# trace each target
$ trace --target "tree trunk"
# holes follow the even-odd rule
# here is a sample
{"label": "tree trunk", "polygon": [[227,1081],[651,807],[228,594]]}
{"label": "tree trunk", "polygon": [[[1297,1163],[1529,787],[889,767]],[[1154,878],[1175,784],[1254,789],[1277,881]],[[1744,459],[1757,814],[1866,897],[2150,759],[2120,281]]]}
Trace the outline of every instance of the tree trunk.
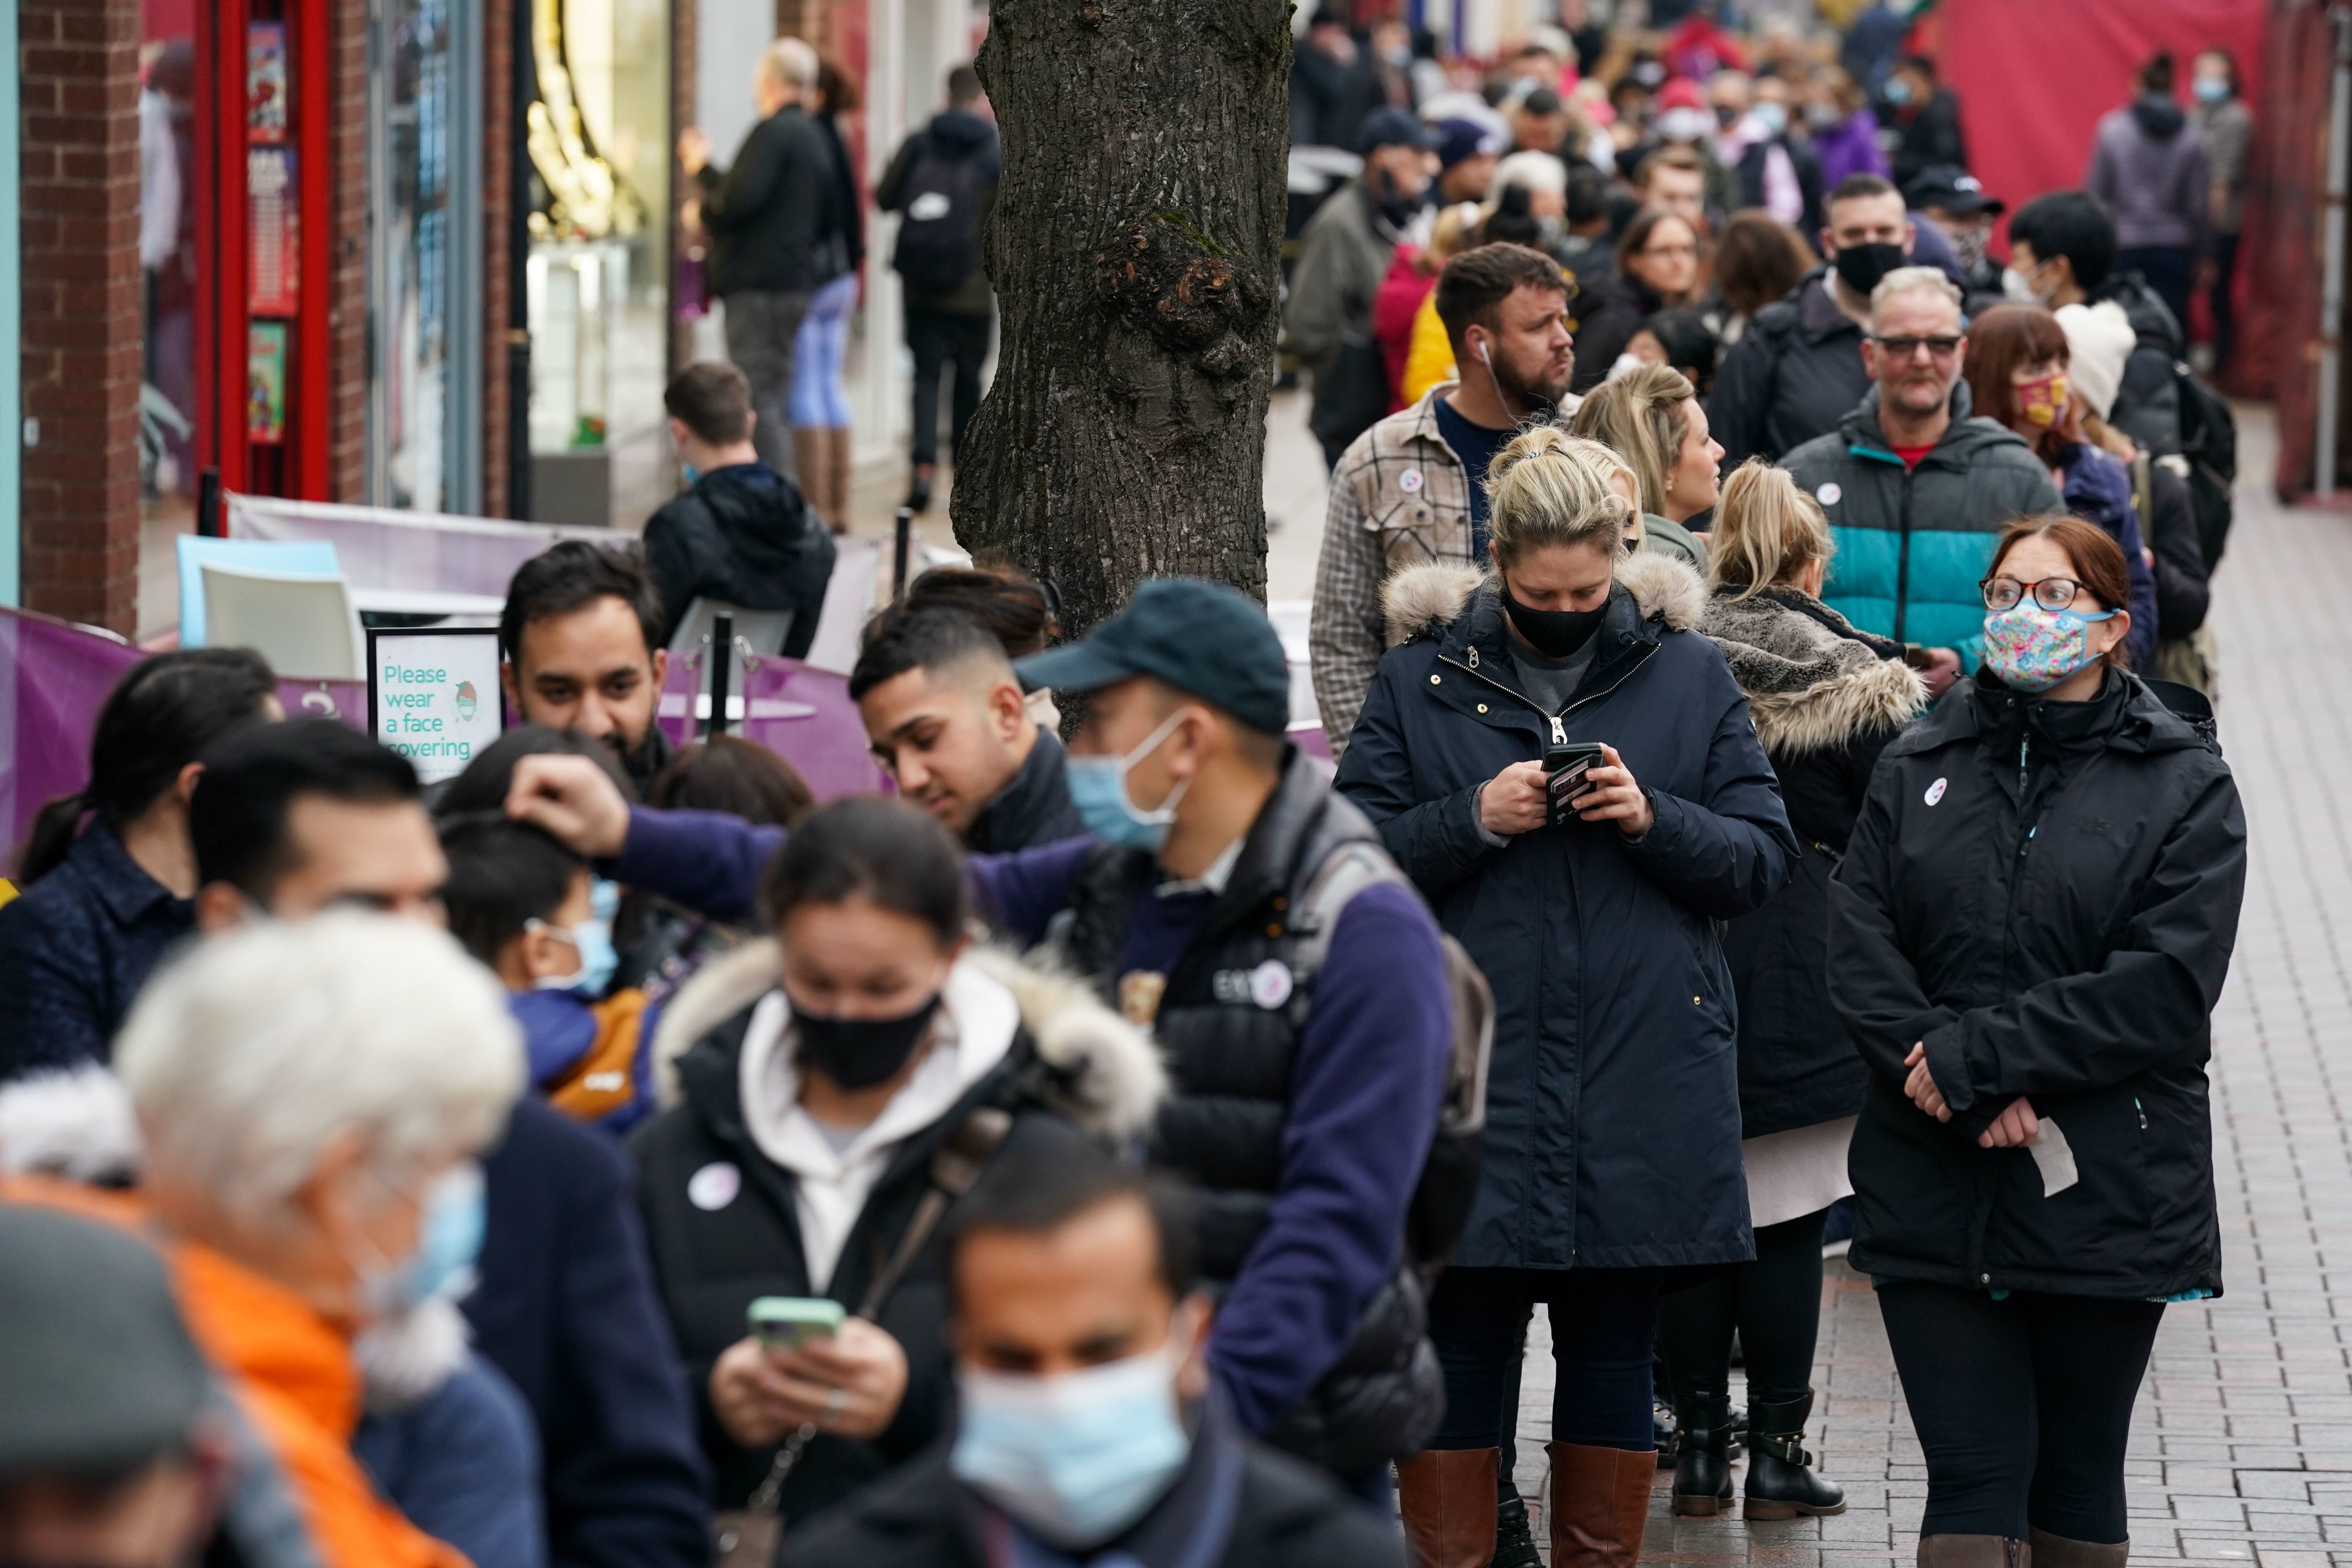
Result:
{"label": "tree trunk", "polygon": [[1066,632],[1079,632],[1118,609],[1141,577],[1183,574],[1224,582],[1262,599],[1266,577],[1262,466],[1277,321],[1278,257],[1286,216],[1286,85],[1291,43],[1286,0],[995,0],[977,66],[1000,121],[1004,167],[985,254],[1003,317],[998,371],[959,452],[951,510],[958,542],[971,551],[995,551],[1061,588]]}

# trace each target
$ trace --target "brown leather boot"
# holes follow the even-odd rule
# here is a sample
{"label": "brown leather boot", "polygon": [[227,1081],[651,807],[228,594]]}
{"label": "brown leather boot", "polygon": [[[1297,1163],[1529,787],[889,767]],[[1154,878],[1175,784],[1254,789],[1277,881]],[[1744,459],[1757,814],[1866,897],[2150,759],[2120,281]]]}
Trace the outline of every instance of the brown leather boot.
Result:
{"label": "brown leather boot", "polygon": [[791,430],[796,481],[807,504],[823,518],[831,518],[831,500],[826,492],[826,473],[824,458],[824,431],[818,429],[795,426]]}
{"label": "brown leather boot", "polygon": [[845,533],[848,531],[851,502],[852,447],[852,430],[847,427],[827,429],[824,434],[825,446],[824,458],[830,509],[823,513],[833,532]]}
{"label": "brown leather boot", "polygon": [[1641,1550],[1656,1464],[1655,1454],[1557,1442],[1546,1445],[1551,1466],[1551,1506],[1549,1521],[1552,1568],[1634,1568]]}
{"label": "brown leather boot", "polygon": [[2027,1542],[1995,1535],[1937,1534],[1919,1537],[1916,1556],[1917,1568],[2032,1568],[2035,1552]]}
{"label": "brown leather boot", "polygon": [[1486,1568],[1495,1552],[1499,1448],[1459,1450],[1427,1450],[1396,1467],[1401,1513],[1414,1568]]}
{"label": "brown leather boot", "polygon": [[2129,1541],[2109,1544],[2086,1542],[2056,1536],[2034,1527],[2028,1531],[2032,1560],[2042,1568],[2125,1568],[2129,1551]]}

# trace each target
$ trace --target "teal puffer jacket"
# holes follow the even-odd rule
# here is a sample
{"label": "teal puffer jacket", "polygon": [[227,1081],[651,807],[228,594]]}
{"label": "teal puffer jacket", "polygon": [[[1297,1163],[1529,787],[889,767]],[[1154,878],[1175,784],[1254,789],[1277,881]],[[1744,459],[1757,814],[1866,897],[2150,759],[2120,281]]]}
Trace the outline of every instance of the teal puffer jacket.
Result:
{"label": "teal puffer jacket", "polygon": [[1984,611],[1979,589],[1997,534],[2016,517],[2064,510],[2047,468],[2021,437],[1990,419],[1971,418],[1969,388],[1964,382],[1952,390],[1952,421],[1941,441],[1908,469],[1879,428],[1879,390],[1874,385],[1834,431],[1797,447],[1783,461],[1798,484],[1822,505],[1837,546],[1822,598],[1861,630],[1923,647],[1956,648],[1969,671],[1981,658]]}

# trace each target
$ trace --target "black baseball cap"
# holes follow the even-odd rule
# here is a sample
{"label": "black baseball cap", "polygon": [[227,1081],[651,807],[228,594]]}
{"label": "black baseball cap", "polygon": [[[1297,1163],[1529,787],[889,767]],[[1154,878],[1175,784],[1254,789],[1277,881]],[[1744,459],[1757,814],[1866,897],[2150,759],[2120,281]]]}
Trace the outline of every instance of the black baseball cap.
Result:
{"label": "black baseball cap", "polygon": [[102,1223],[34,1205],[0,1205],[0,1479],[37,1472],[95,1476],[118,1475],[164,1456],[188,1440],[206,1395],[210,1375],[175,1304],[164,1263],[153,1248],[134,1235]]}
{"label": "black baseball cap", "polygon": [[1997,216],[2006,211],[2005,202],[1986,193],[1980,182],[1964,169],[1955,164],[1937,164],[1925,167],[1903,192],[1906,205],[1912,208],[1933,208],[1965,216],[1986,212]]}
{"label": "black baseball cap", "polygon": [[1361,122],[1358,137],[1360,151],[1368,155],[1381,146],[1404,145],[1425,151],[1435,150],[1441,141],[1438,133],[1408,110],[1394,107],[1386,107],[1371,112]]}
{"label": "black baseball cap", "polygon": [[1279,735],[1287,730],[1290,674],[1281,641],[1261,606],[1230,587],[1190,578],[1160,578],[1143,582],[1124,611],[1097,626],[1088,637],[1022,658],[1014,666],[1024,683],[1075,692],[1092,691],[1138,676],[1150,675],[1259,731]]}

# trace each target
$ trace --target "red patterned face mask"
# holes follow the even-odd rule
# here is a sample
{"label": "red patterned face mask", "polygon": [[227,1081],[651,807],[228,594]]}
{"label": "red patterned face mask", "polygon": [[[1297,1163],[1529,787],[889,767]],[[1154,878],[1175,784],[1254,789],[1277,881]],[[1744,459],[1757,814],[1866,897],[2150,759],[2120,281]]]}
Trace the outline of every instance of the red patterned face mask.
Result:
{"label": "red patterned face mask", "polygon": [[2028,381],[2011,383],[2022,418],[2038,427],[2046,428],[2055,426],[2063,416],[2070,395],[2067,377],[2063,372]]}

